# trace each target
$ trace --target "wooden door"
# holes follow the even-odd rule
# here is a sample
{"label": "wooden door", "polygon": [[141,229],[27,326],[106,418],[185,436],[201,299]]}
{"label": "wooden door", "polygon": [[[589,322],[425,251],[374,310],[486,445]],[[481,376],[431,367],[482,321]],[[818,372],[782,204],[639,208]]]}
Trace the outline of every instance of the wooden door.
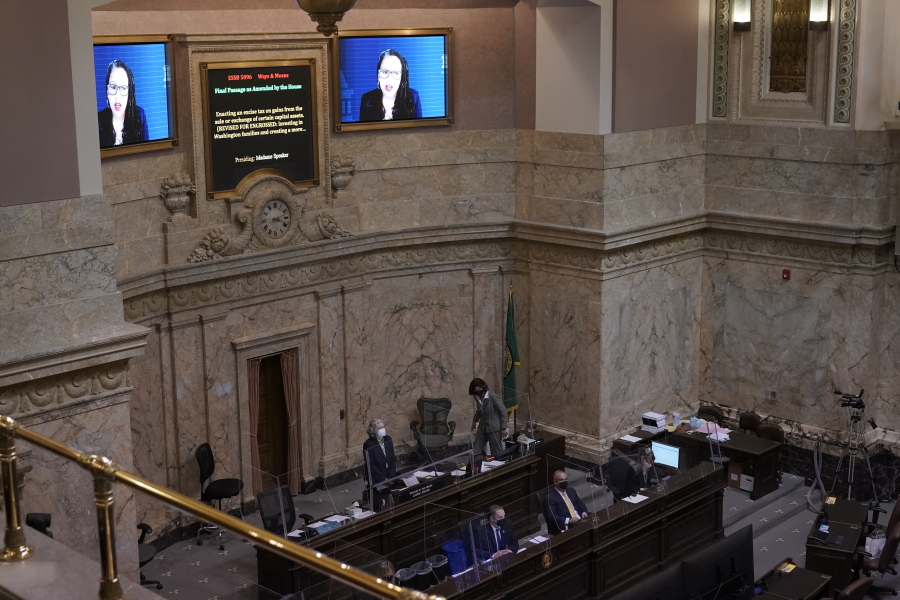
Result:
{"label": "wooden door", "polygon": [[[259,407],[257,431],[257,441],[260,467],[263,472],[263,491],[282,485],[287,485],[288,427],[288,420],[282,376],[280,354],[261,359],[259,378]],[[280,478],[276,483],[275,476]]]}

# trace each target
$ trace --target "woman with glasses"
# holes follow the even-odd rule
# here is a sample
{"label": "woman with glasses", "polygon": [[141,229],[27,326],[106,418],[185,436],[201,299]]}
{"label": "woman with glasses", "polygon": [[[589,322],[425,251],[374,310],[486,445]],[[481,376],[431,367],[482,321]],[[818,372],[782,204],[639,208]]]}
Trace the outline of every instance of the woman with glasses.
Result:
{"label": "woman with glasses", "polygon": [[418,92],[409,86],[409,71],[407,61],[400,53],[394,50],[388,49],[381,53],[376,71],[378,88],[366,93],[362,96],[360,107],[360,121],[376,121],[402,119],[422,118],[422,111]]}
{"label": "woman with glasses", "polygon": [[101,148],[147,141],[149,137],[148,126],[144,110],[136,104],[134,78],[132,72],[124,62],[114,59],[108,66],[106,81],[107,107],[98,113],[98,124],[100,144]]}

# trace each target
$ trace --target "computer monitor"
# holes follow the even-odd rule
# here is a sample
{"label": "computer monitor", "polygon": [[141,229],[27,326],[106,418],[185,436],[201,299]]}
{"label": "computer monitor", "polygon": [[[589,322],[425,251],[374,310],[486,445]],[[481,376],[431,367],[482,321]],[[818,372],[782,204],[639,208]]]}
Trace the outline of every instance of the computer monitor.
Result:
{"label": "computer monitor", "polygon": [[752,585],[755,579],[754,574],[753,543],[752,526],[748,526],[705,548],[696,554],[684,560],[683,565],[684,598],[708,600],[729,597]]}
{"label": "computer monitor", "polygon": [[680,453],[680,448],[654,441],[650,443],[652,451],[655,458],[654,462],[669,467],[677,469],[679,467]]}

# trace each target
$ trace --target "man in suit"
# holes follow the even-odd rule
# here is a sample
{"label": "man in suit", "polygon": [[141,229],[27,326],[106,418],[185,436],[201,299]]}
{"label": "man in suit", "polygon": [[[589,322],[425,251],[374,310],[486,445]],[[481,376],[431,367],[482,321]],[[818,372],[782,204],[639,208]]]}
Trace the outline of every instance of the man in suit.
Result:
{"label": "man in suit", "polygon": [[[588,516],[587,508],[581,500],[575,490],[568,487],[568,479],[565,471],[559,470],[553,474],[554,487],[548,491],[547,498],[548,507],[556,527],[560,532],[566,531],[570,527]],[[552,534],[554,530],[548,522],[548,528]]]}
{"label": "man in suit", "polygon": [[367,473],[366,478],[367,488],[372,487],[396,475],[396,459],[391,437],[386,434],[385,424],[382,419],[371,419],[367,429],[369,439],[364,442],[363,450]]}
{"label": "man in suit", "polygon": [[489,509],[488,518],[486,522],[478,527],[478,531],[474,532],[475,544],[482,558],[497,558],[504,555],[517,553],[519,547],[518,540],[511,523],[505,516],[505,511],[501,505],[491,505]]}
{"label": "man in suit", "polygon": [[472,429],[475,433],[473,448],[476,462],[485,458],[484,450],[486,444],[490,443],[491,453],[496,454],[503,450],[502,439],[508,436],[508,430],[507,411],[501,399],[495,394],[489,391],[484,379],[476,378],[470,383],[469,392],[475,399],[475,408],[472,425]]}

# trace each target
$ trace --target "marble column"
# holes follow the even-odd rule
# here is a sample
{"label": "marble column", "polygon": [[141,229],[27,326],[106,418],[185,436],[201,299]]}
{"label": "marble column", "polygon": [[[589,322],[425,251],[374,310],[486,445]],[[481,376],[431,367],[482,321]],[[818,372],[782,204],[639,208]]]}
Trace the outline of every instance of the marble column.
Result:
{"label": "marble column", "polygon": [[331,465],[336,462],[340,463],[345,456],[347,442],[346,418],[347,414],[346,379],[344,360],[344,324],[342,288],[335,288],[316,292],[318,303],[318,331],[319,375],[320,386],[318,394],[322,408],[320,427],[322,434],[322,456],[318,470],[320,476],[325,477],[332,473]]}

